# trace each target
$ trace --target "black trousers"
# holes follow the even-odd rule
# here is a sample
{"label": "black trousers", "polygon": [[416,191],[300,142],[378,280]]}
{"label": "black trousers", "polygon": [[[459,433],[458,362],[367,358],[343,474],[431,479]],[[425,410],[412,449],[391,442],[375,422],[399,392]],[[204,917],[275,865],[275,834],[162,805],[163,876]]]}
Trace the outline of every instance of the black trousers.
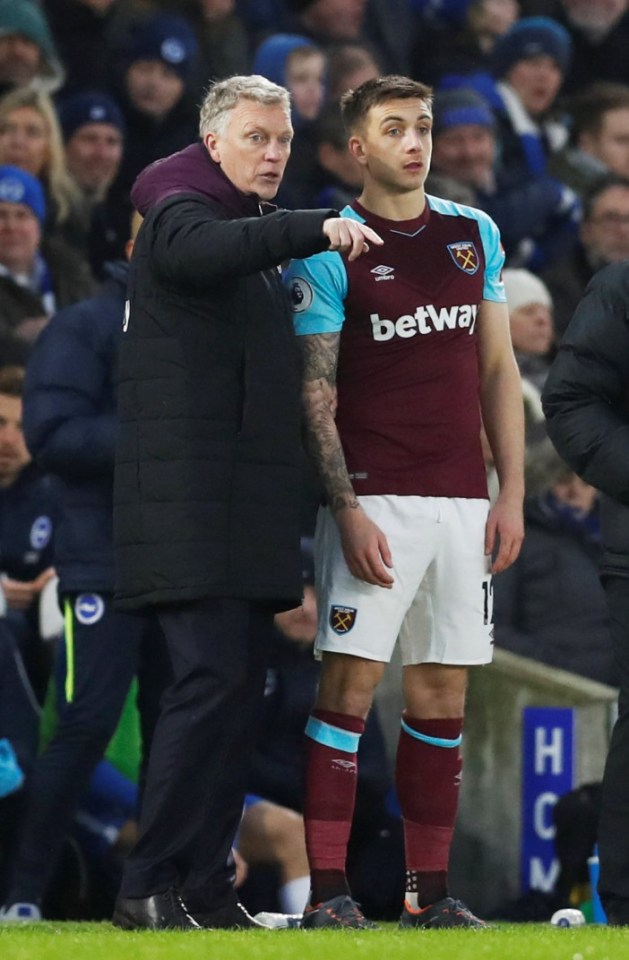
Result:
{"label": "black trousers", "polygon": [[603,581],[610,613],[612,637],[617,667],[619,692],[618,717],[614,727],[604,772],[599,837],[600,876],[599,891],[602,903],[608,913],[620,914],[622,921],[629,923],[629,578],[606,576]]}
{"label": "black trousers", "polygon": [[156,618],[133,616],[115,611],[110,596],[100,596],[91,603],[96,612],[89,623],[76,616],[76,596],[66,599],[72,612],[72,623],[67,623],[66,633],[72,633],[72,649],[68,651],[67,669],[72,677],[69,701],[62,710],[55,734],[43,753],[36,761],[29,781],[21,835],[6,901],[41,903],[80,801],[116,727],[133,678],[137,674],[139,685],[138,700],[144,746],[148,747],[159,709],[159,700],[170,678],[170,668],[163,636]]}
{"label": "black trousers", "polygon": [[159,617],[171,656],[174,680],[164,697],[150,756],[138,841],[126,863],[121,893],[125,897],[145,897],[175,886],[191,909],[201,911],[216,907],[232,895],[231,847],[241,816],[251,751],[255,741],[257,716],[262,704],[269,645],[272,632],[272,611],[264,605],[239,599],[206,599],[159,608]]}

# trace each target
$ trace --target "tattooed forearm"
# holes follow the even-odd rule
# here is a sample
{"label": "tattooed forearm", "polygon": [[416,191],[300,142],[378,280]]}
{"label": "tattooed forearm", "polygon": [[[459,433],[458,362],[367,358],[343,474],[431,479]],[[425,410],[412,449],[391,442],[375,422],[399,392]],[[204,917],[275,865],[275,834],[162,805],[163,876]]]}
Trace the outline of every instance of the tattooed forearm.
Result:
{"label": "tattooed forearm", "polygon": [[303,400],[307,448],[324,485],[330,507],[334,513],[346,507],[357,508],[358,504],[349,476],[342,447],[335,422],[336,398],[336,374],[340,335],[335,333],[299,337],[303,356]]}

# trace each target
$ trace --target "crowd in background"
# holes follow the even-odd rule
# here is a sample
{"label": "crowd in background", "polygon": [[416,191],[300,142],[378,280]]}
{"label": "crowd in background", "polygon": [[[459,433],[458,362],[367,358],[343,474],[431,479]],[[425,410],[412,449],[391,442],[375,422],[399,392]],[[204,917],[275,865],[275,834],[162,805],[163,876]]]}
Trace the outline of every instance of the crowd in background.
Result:
{"label": "crowd in background", "polygon": [[[600,537],[597,494],[562,462],[546,437],[540,395],[556,347],[589,280],[600,268],[629,256],[629,0],[103,0],[0,0],[0,568],[6,609],[0,620],[0,892],[4,893],[21,799],[42,730],[51,728],[61,695],[49,685],[64,646],[46,638],[62,635],[62,624],[50,629],[49,583],[54,582],[55,493],[49,475],[27,450],[21,433],[23,378],[34,345],[54,313],[123,282],[132,211],[130,188],[144,166],[196,140],[198,108],[207,81],[241,73],[259,73],[291,90],[295,140],[277,203],[290,208],[342,207],[360,193],[360,169],[348,152],[338,104],[342,93],[381,73],[404,73],[435,89],[432,166],[426,192],[485,210],[499,225],[506,254],[505,286],[527,417],[527,537],[518,563],[495,580],[496,645],[605,683],[615,682],[607,615],[597,570]],[[278,653],[268,679],[266,733],[252,771],[251,792],[299,813],[299,743],[316,684],[317,665],[309,657],[316,621],[309,566],[306,562],[307,605],[278,623]],[[58,882],[49,896],[49,913],[79,914],[81,879],[71,849],[88,850],[99,879],[87,912],[107,914],[107,892],[116,889],[120,860],[133,838],[139,754],[132,704],[124,729],[86,799]],[[402,882],[399,827],[375,714],[367,737],[352,867],[358,878],[353,888],[372,913],[386,916]],[[304,475],[305,559],[318,495],[316,482]],[[300,878],[304,861],[288,864],[275,854],[269,858],[286,882]],[[370,871],[381,876],[384,864],[394,864],[391,884],[368,882]],[[70,440],[64,452],[69,461],[80,459]],[[81,363],[80,354],[68,352],[67,363]]]}

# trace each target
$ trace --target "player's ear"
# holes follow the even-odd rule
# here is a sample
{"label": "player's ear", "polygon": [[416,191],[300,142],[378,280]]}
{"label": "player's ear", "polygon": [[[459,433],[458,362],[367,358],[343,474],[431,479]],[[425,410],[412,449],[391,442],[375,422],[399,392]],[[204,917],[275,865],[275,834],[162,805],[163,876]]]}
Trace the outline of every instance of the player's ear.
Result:
{"label": "player's ear", "polygon": [[351,136],[348,142],[348,149],[353,158],[363,166],[366,162],[366,156],[361,138],[356,136]]}

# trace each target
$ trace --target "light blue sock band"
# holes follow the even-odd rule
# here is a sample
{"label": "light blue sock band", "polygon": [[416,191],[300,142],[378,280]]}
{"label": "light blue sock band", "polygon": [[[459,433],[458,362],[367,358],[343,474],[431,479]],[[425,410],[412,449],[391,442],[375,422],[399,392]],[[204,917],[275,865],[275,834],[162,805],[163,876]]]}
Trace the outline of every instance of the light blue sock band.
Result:
{"label": "light blue sock band", "polygon": [[345,752],[355,754],[358,749],[360,738],[360,734],[345,730],[327,723],[315,717],[311,716],[307,723],[305,731],[306,735],[315,741],[325,746]]}
{"label": "light blue sock band", "polygon": [[434,746],[446,748],[457,748],[462,742],[462,733],[457,738],[452,740],[425,735],[415,730],[406,723],[402,717],[401,724],[402,729],[413,738]]}

